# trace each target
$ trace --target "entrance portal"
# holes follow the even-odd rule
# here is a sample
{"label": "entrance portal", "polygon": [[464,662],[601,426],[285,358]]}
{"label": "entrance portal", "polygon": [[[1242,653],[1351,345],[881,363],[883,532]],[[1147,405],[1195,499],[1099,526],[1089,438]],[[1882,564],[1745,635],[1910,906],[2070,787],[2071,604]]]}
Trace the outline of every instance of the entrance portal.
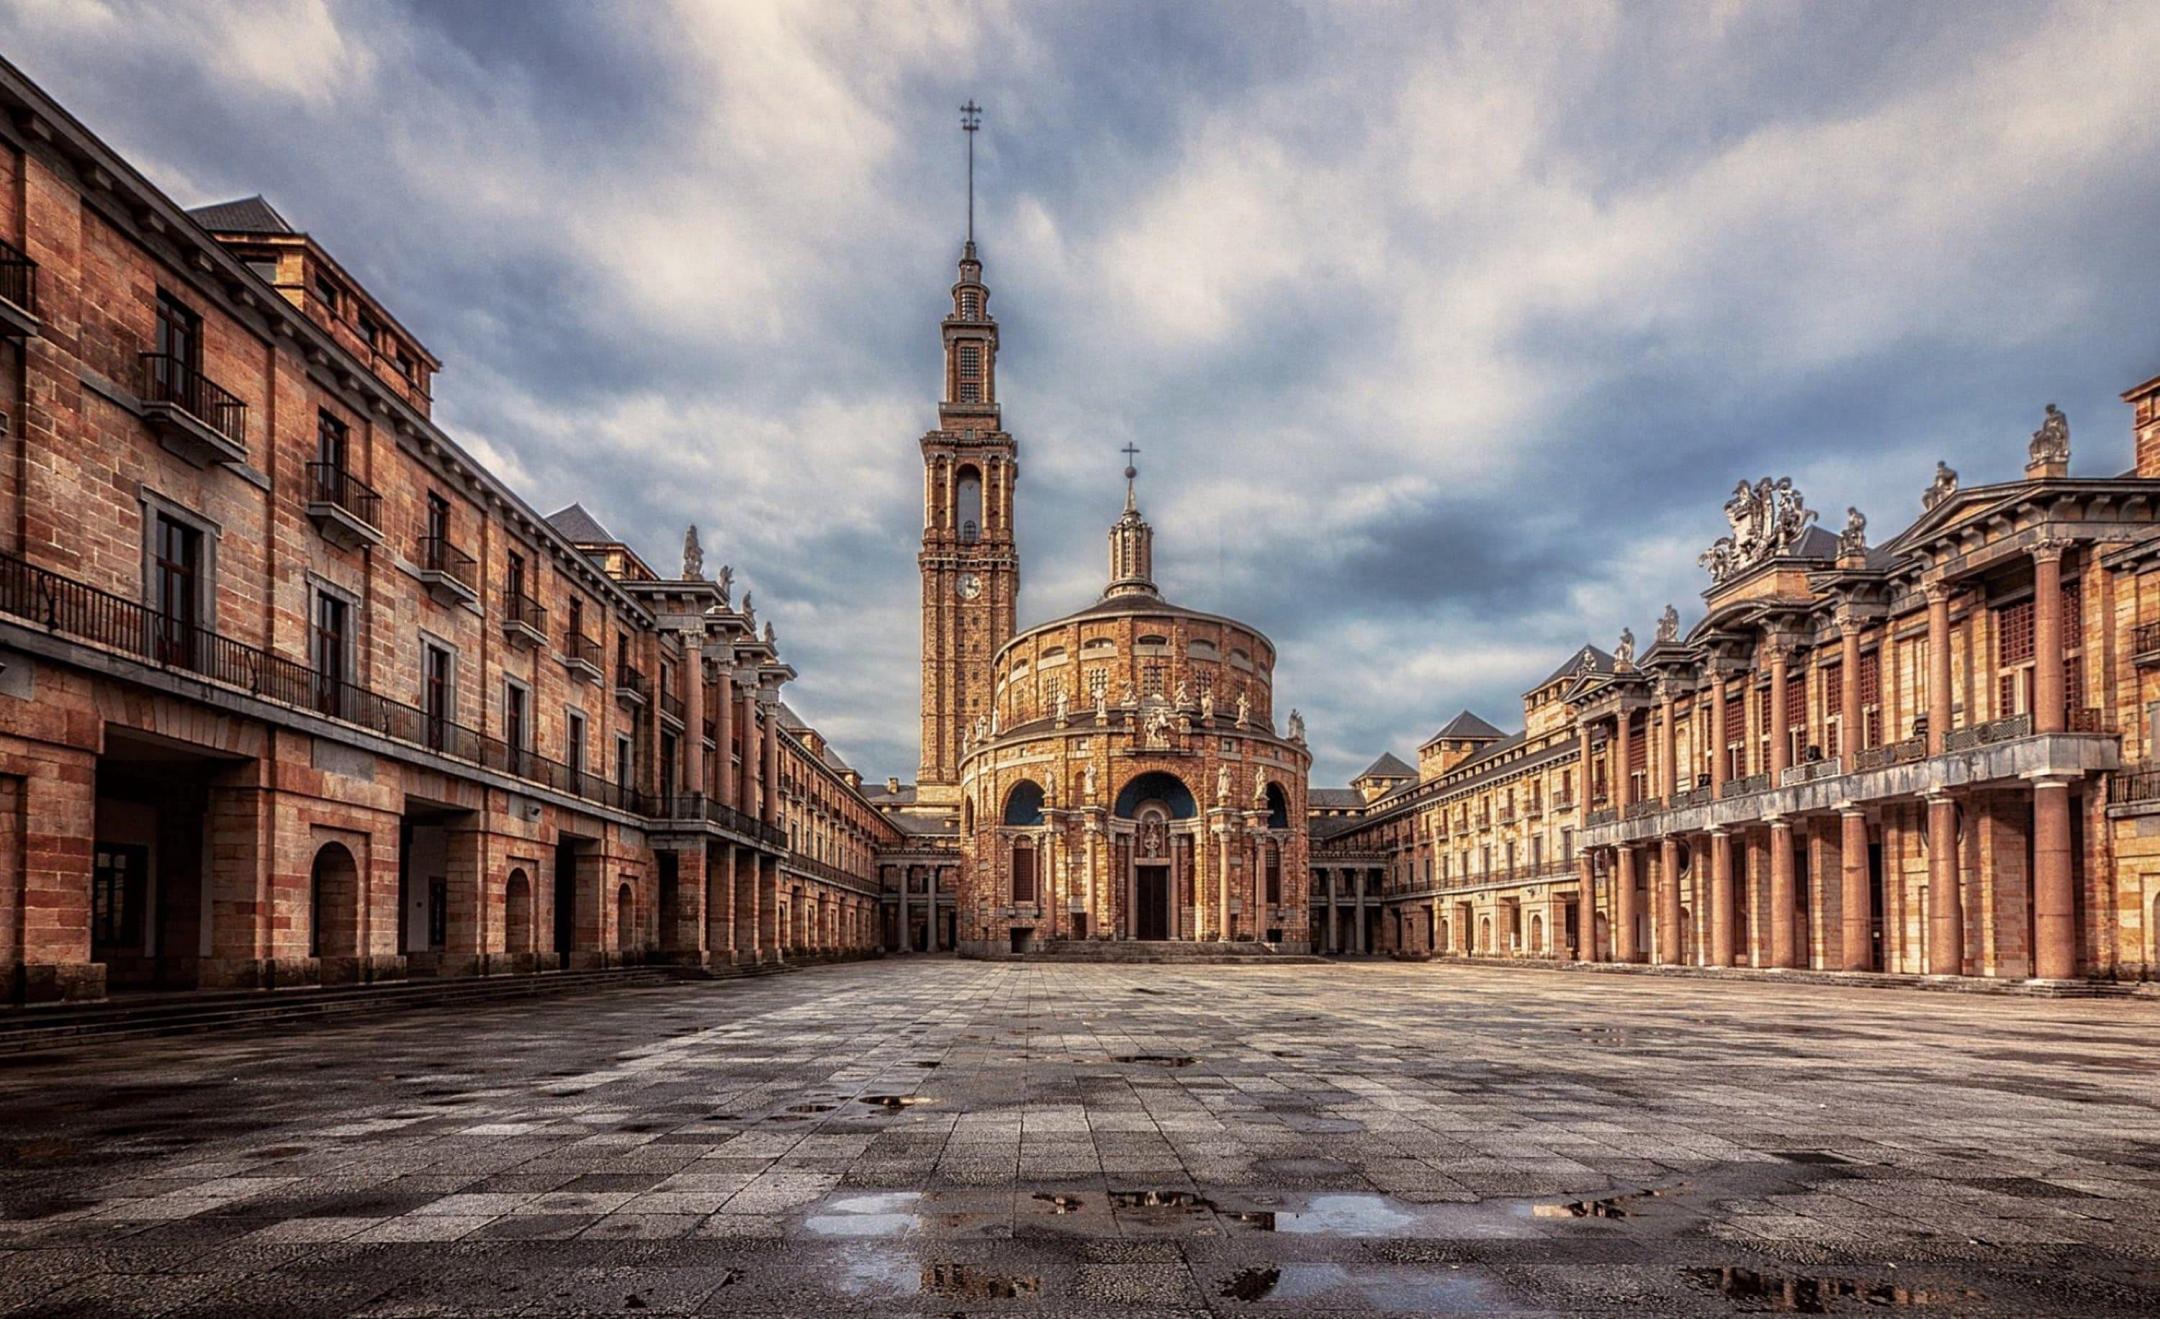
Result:
{"label": "entrance portal", "polygon": [[1141,865],[1136,867],[1136,937],[1141,940],[1165,940],[1169,938],[1169,869],[1167,865]]}

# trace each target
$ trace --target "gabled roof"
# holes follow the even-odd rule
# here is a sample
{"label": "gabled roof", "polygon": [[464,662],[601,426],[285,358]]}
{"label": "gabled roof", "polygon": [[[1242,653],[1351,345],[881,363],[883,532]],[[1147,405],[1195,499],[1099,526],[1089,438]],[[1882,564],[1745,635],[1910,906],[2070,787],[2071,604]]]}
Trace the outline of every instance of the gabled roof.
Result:
{"label": "gabled roof", "polygon": [[569,541],[579,544],[615,544],[617,539],[579,503],[574,503],[546,517],[546,521]]}
{"label": "gabled roof", "polygon": [[1363,795],[1350,788],[1332,788],[1318,787],[1309,789],[1307,794],[1308,806],[1314,808],[1337,809],[1355,808],[1364,805]]}
{"label": "gabled roof", "polygon": [[1592,645],[1586,644],[1534,687],[1533,691],[1585,670],[1587,660],[1587,671],[1594,674],[1611,675],[1614,671],[1614,656]]}
{"label": "gabled roof", "polygon": [[297,233],[261,195],[257,195],[191,209],[188,214],[206,229],[215,232],[233,232],[279,234]]}
{"label": "gabled roof", "polygon": [[1466,709],[1452,719],[1427,742],[1443,739],[1466,740],[1479,740],[1496,739],[1504,736],[1501,730]]}
{"label": "gabled roof", "polygon": [[1417,773],[1415,769],[1391,753],[1384,753],[1352,781],[1376,777],[1383,778],[1415,777]]}

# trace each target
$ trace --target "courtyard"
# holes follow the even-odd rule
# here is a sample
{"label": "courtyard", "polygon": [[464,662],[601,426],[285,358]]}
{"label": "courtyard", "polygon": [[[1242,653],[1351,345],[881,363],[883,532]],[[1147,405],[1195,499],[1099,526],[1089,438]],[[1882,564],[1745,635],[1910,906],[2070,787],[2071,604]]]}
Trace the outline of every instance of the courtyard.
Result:
{"label": "courtyard", "polygon": [[2069,1001],[1389,963],[1255,967],[1010,966],[921,958],[366,1020],[294,1032],[110,1044],[0,1064],[0,1312],[33,1314],[924,1313],[1146,1314],[1491,1311],[1716,1314],[1739,1310],[2136,1313],[2160,1307],[2160,1018],[2152,1001]]}

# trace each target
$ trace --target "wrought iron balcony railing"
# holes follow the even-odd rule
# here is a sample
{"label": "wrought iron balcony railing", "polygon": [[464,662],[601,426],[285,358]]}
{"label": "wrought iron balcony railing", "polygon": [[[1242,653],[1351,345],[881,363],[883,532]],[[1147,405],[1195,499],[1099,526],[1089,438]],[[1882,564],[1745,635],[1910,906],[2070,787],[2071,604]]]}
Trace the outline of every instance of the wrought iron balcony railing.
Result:
{"label": "wrought iron balcony railing", "polygon": [[332,505],[370,528],[380,528],[381,498],[377,492],[358,477],[337,464],[325,462],[310,462],[307,467],[311,502]]}

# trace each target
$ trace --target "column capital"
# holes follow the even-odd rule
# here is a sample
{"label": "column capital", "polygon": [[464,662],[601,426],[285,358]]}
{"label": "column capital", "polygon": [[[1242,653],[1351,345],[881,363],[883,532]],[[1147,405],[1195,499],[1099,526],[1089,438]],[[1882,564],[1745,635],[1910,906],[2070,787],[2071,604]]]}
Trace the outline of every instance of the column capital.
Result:
{"label": "column capital", "polygon": [[2026,775],[2026,781],[2036,790],[2043,788],[2067,788],[2079,780],[2082,776],[2062,773],[2050,773],[2042,772]]}
{"label": "column capital", "polygon": [[1956,593],[1956,588],[1946,581],[1938,579],[1924,583],[1921,588],[1922,595],[1930,605],[1949,603]]}
{"label": "column capital", "polygon": [[1841,803],[1835,808],[1841,817],[1866,816],[1867,812],[1865,807],[1854,803]]}
{"label": "column capital", "polygon": [[2074,547],[2075,542],[2068,537],[2058,536],[2044,536],[2032,542],[2029,548],[2030,556],[2037,562],[2059,562],[2067,551]]}

